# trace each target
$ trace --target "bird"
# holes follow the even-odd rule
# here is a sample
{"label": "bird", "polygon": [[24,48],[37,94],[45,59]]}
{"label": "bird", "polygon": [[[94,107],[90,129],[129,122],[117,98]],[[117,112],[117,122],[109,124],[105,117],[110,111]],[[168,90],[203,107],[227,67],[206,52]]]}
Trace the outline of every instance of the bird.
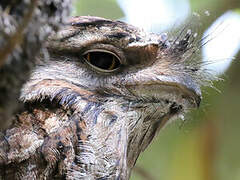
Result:
{"label": "bird", "polygon": [[22,88],[20,99],[24,104],[24,109],[15,115],[9,128],[0,133],[0,179],[95,179],[99,180],[110,179],[129,179],[133,168],[139,156],[148,146],[156,135],[170,122],[185,114],[191,109],[199,108],[202,97],[200,88],[207,80],[198,62],[194,61],[196,52],[199,47],[195,35],[189,31],[179,33],[175,38],[168,37],[166,33],[154,34],[121,21],[91,16],[77,16],[71,18],[60,31],[50,35],[45,45],[48,53],[39,54],[36,60],[37,64],[28,81]]}

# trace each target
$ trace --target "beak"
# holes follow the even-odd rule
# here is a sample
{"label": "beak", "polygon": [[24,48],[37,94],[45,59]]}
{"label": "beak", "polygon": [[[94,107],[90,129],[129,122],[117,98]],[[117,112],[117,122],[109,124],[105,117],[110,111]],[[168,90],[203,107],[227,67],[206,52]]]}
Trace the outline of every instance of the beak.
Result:
{"label": "beak", "polygon": [[[165,107],[166,110],[164,115],[160,115],[163,111],[162,107],[157,109],[158,112],[153,115],[153,117],[149,118],[148,114],[135,113],[128,110],[125,105],[120,106],[118,101],[110,101],[107,103],[96,103],[90,102],[85,106],[84,111],[83,118],[86,123],[86,126],[84,132],[86,140],[80,140],[78,149],[79,149],[78,163],[81,168],[77,171],[82,171],[83,167],[88,167],[85,173],[88,174],[88,178],[104,177],[112,179],[128,179],[138,156],[149,144],[155,135],[163,126],[168,120],[177,114],[173,106],[175,104],[186,109],[199,107],[201,99],[201,92],[199,87],[189,78],[185,77],[185,78],[161,76],[155,83],[149,84],[134,85],[127,87],[137,96],[143,94],[147,94],[150,96],[157,96],[161,100],[165,98],[169,99],[173,103]],[[131,125],[134,121],[135,125]]]}

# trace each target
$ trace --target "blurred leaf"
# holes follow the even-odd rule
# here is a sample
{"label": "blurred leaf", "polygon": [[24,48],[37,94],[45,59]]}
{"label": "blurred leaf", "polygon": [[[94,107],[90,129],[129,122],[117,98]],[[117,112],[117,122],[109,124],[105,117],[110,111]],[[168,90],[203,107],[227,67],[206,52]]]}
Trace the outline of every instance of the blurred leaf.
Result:
{"label": "blurred leaf", "polygon": [[198,0],[190,0],[191,8],[192,6],[192,11],[200,12],[198,11],[201,10],[205,11],[214,8],[212,7],[216,7],[217,4],[222,2],[223,1],[225,0],[200,0],[202,1]]}
{"label": "blurred leaf", "polygon": [[235,9],[232,11],[240,15],[240,8],[239,9]]}
{"label": "blurred leaf", "polygon": [[215,75],[223,74],[229,67],[230,66],[234,56],[236,56],[236,55],[240,49],[240,36],[239,32],[240,26],[240,14],[236,13],[233,11],[227,11],[215,20],[211,25],[204,33],[203,37],[206,37],[202,44],[205,44],[202,49],[203,57],[203,62],[207,63],[207,64],[204,68],[210,70],[212,74],[217,74]]}
{"label": "blurred leaf", "polygon": [[126,22],[127,22],[135,26],[142,28],[147,31],[155,32],[156,33],[163,32],[168,30],[174,26],[175,28],[179,26],[186,20],[189,15],[190,11],[190,7],[189,2],[188,0],[150,0],[146,1],[132,0],[118,0],[120,6],[123,10],[126,16],[125,17]]}
{"label": "blurred leaf", "polygon": [[83,15],[86,16],[88,15],[93,16],[98,16],[111,19],[118,19],[124,16],[123,12],[122,11],[115,0],[75,0],[74,2],[74,6],[75,8],[73,14],[74,16],[79,15],[79,16]]}
{"label": "blurred leaf", "polygon": [[187,135],[181,137],[177,143],[176,141],[176,146],[177,148],[175,150],[172,158],[170,158],[171,162],[171,166],[168,169],[168,176],[167,180],[203,180],[202,173],[200,157],[199,146],[199,142],[195,140],[198,139],[198,133],[197,135],[194,131]]}

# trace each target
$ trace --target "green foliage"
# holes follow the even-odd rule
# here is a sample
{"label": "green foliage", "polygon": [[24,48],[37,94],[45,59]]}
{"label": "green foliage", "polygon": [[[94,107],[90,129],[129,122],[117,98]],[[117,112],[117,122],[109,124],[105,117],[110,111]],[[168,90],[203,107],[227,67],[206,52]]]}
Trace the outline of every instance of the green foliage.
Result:
{"label": "green foliage", "polygon": [[73,11],[73,15],[87,15],[105,17],[103,18],[117,19],[123,17],[124,15],[122,11],[115,0],[75,0],[74,2],[74,6],[75,10]]}
{"label": "green foliage", "polygon": [[240,8],[236,9],[233,10],[233,11],[238,14],[240,15]]}

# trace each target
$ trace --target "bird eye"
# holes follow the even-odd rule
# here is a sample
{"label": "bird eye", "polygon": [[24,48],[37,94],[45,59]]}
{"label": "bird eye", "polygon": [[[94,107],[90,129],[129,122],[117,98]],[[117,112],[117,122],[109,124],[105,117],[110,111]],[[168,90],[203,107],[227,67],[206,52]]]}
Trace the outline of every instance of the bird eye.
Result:
{"label": "bird eye", "polygon": [[104,50],[90,50],[83,54],[83,56],[86,62],[92,67],[100,71],[105,72],[112,72],[116,70],[120,67],[121,63],[120,59],[116,55],[111,52]]}

